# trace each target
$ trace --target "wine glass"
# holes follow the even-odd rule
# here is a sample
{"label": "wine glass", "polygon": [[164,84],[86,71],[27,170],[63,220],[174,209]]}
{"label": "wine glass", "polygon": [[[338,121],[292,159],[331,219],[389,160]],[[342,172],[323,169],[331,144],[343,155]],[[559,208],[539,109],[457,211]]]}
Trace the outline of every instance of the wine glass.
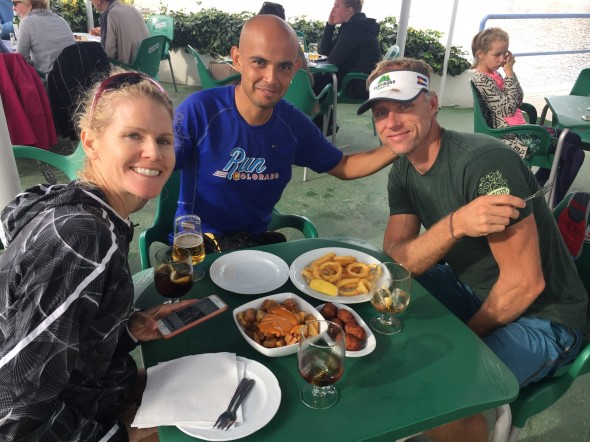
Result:
{"label": "wine glass", "polygon": [[177,247],[167,247],[157,251],[155,255],[155,260],[156,264],[154,274],[154,281],[156,289],[160,294],[169,299],[164,303],[169,303],[178,302],[180,297],[188,293],[192,287],[193,283],[193,267],[189,250]]}
{"label": "wine glass", "polygon": [[373,284],[370,293],[371,303],[381,314],[373,318],[370,322],[371,326],[376,332],[387,335],[392,335],[400,332],[403,328],[402,322],[394,316],[394,314],[403,312],[407,307],[410,301],[410,289],[411,271],[399,263],[388,262],[379,264],[376,269]]}
{"label": "wine glass", "polygon": [[[330,321],[319,320],[308,322],[307,327],[307,333],[302,336],[298,350],[298,369],[300,374],[309,385],[305,385],[300,392],[300,397],[304,404],[311,408],[318,409],[331,408],[338,401],[338,392],[332,384],[339,380],[343,373],[344,369],[345,346],[344,331],[339,325]],[[317,331],[312,333],[311,329]]]}
{"label": "wine glass", "polygon": [[175,250],[181,248],[187,249],[191,253],[192,259],[192,265],[194,266],[193,277],[194,280],[199,280],[203,278],[205,273],[199,264],[205,259],[205,249],[201,225],[201,218],[196,215],[191,214],[179,216],[175,220],[174,237],[173,246]]}

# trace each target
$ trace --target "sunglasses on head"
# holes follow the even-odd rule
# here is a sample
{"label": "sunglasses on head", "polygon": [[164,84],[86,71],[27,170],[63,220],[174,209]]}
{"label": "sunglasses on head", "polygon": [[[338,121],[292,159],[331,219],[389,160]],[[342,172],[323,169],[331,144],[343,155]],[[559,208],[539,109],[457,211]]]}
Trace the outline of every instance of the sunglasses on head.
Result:
{"label": "sunglasses on head", "polygon": [[145,80],[152,84],[165,98],[170,104],[172,107],[172,103],[168,95],[162,86],[157,82],[148,76],[138,72],[124,72],[109,77],[102,81],[97,90],[93,98],[91,106],[91,115],[93,115],[96,107],[99,100],[106,91],[118,90],[128,86],[136,85]]}

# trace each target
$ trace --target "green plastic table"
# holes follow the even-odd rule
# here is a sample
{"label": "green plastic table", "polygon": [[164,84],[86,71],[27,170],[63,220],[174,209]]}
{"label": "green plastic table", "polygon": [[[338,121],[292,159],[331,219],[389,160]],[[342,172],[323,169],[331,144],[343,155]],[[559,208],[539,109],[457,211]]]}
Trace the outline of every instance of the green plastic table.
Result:
{"label": "green plastic table", "polygon": [[[361,358],[346,358],[344,376],[335,384],[341,396],[336,406],[326,410],[311,410],[300,401],[299,390],[305,383],[298,373],[296,354],[278,358],[266,357],[252,348],[238,332],[232,316],[232,309],[256,297],[228,292],[217,287],[208,276],[194,285],[189,297],[204,297],[215,292],[229,305],[227,311],[171,339],[148,342],[142,346],[146,366],[192,354],[212,352],[234,352],[240,356],[256,360],[268,367],[278,379],[282,393],[281,403],[276,415],[267,425],[244,439],[255,441],[359,441],[364,440],[389,441],[420,432],[426,429],[511,402],[518,394],[517,380],[506,367],[477,336],[413,280],[412,297],[408,310],[399,316],[404,322],[403,332],[392,336],[376,335],[377,345],[373,352]],[[382,261],[390,260],[387,256],[379,252],[344,242],[316,238],[258,247],[264,251],[278,255],[290,265],[295,258],[308,251],[324,247],[346,247],[364,251]],[[162,302],[151,282],[144,286],[136,303],[137,307],[146,308]],[[162,442],[195,440],[174,427],[159,427],[159,435]],[[290,280],[277,290],[257,297],[274,293],[293,292],[315,306],[324,303],[298,291]],[[375,313],[370,302],[349,305],[367,322]],[[221,255],[209,255],[203,264],[206,269]],[[198,367],[195,367],[195,380],[199,380]]]}
{"label": "green plastic table", "polygon": [[[552,183],[555,177],[554,176],[557,172],[557,166],[566,135],[571,130],[581,129],[590,130],[590,122],[582,119],[583,115],[590,115],[590,97],[571,95],[547,97],[544,98],[552,112],[556,127],[562,129],[556,148],[553,166],[549,178],[547,182]],[[552,190],[549,202],[550,207],[554,207],[554,193]]]}

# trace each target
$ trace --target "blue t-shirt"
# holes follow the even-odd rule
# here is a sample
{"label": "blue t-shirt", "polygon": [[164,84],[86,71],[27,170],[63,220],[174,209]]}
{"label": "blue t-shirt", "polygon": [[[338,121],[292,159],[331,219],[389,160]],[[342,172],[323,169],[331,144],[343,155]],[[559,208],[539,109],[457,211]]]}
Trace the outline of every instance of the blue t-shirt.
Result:
{"label": "blue t-shirt", "polygon": [[1,39],[8,39],[10,33],[13,33],[13,20],[14,16],[13,5],[11,1],[7,0],[0,0],[0,13],[1,35]]}
{"label": "blue t-shirt", "polygon": [[191,95],[177,108],[175,115],[175,135],[176,169],[181,171],[181,185],[179,202],[176,216],[193,213],[201,217],[203,231],[217,234],[244,231],[254,235],[263,233],[271,219],[272,210],[279,200],[292,175],[292,165],[308,167],[319,173],[327,172],[336,166],[343,157],[342,152],[328,141],[308,117],[283,99],[274,107],[272,117],[264,125],[250,126],[238,112],[235,103],[235,85],[204,90]]}

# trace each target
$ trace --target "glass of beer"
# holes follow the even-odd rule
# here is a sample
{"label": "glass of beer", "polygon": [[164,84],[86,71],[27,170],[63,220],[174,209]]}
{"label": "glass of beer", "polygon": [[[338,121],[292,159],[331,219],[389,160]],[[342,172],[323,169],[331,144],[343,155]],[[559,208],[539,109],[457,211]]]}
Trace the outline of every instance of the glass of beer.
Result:
{"label": "glass of beer", "polygon": [[309,53],[308,58],[309,56],[309,61],[314,62],[319,59],[318,47],[317,43],[310,43],[309,46]]}
{"label": "glass of beer", "polygon": [[200,280],[204,275],[204,270],[198,265],[205,259],[205,249],[200,217],[194,214],[178,216],[175,221],[174,239],[173,246],[174,250],[181,248],[187,249],[191,253],[193,266],[195,266],[194,273],[194,280]]}

